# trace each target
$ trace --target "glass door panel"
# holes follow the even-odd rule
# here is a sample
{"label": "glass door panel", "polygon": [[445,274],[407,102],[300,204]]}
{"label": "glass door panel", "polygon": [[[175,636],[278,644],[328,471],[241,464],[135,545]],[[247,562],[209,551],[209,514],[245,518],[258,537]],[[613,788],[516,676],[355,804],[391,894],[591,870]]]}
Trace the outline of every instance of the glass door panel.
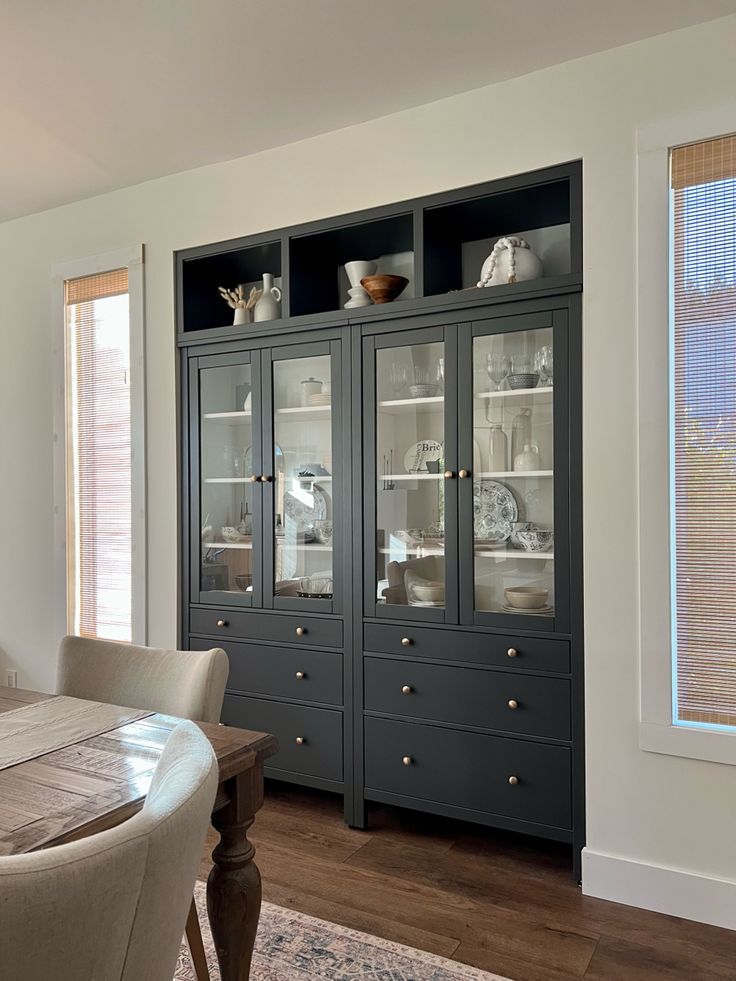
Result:
{"label": "glass door panel", "polygon": [[273,362],[273,548],[273,597],[332,601],[334,588],[333,545],[333,524],[335,485],[333,463],[332,359],[330,354],[278,360]]}
{"label": "glass door panel", "polygon": [[375,541],[376,597],[379,613],[382,606],[399,610],[407,607],[444,612],[446,584],[445,559],[445,518],[447,483],[445,476],[445,346],[442,341],[379,349],[376,353],[376,536]]}
{"label": "glass door panel", "polygon": [[532,628],[534,618],[555,616],[554,493],[555,482],[554,465],[553,335],[552,327],[476,336],[473,340],[473,430],[475,460],[473,474],[473,536],[474,602],[476,611],[519,615],[528,618]]}
{"label": "glass door panel", "polygon": [[254,552],[255,510],[260,515],[257,485],[253,479],[260,461],[255,449],[253,417],[252,364],[231,364],[202,368],[199,373],[199,468],[200,472],[199,583],[200,601],[253,606],[254,576],[258,556]]}

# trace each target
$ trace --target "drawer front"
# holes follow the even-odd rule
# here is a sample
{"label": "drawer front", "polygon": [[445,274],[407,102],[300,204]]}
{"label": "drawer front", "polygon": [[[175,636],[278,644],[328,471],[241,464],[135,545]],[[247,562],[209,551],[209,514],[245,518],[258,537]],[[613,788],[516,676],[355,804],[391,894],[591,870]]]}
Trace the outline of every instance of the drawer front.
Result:
{"label": "drawer front", "polygon": [[365,708],[369,711],[504,731],[514,734],[536,735],[565,740],[570,738],[570,683],[565,679],[539,677],[509,672],[491,671],[365,656],[364,660]]}
{"label": "drawer front", "polygon": [[[570,750],[566,747],[537,744],[509,738],[376,718],[365,718],[365,779],[367,788],[419,799],[434,801],[562,829],[571,828],[571,767]],[[509,783],[509,777],[519,778],[516,784]]]}
{"label": "drawer front", "polygon": [[[456,660],[490,665],[559,673],[568,673],[570,669],[569,643],[564,640],[514,637],[510,635],[485,634],[445,629],[370,623],[364,626],[364,649],[370,651],[447,660]],[[516,653],[509,657],[509,651]]]}
{"label": "drawer front", "polygon": [[217,638],[241,638],[248,641],[265,640],[301,646],[342,648],[343,627],[342,620],[301,616],[291,616],[258,612],[190,609],[190,632]]}
{"label": "drawer front", "polygon": [[269,759],[268,765],[282,770],[339,781],[343,778],[343,716],[341,712],[275,702],[226,693],[222,715],[224,724],[273,733],[278,739],[278,753]]}
{"label": "drawer front", "polygon": [[227,640],[190,638],[190,650],[207,650],[216,646],[222,646],[228,655],[230,667],[227,689],[233,691],[306,701],[319,702],[341,706],[343,699],[342,654],[307,649],[299,650],[292,648],[245,643]]}

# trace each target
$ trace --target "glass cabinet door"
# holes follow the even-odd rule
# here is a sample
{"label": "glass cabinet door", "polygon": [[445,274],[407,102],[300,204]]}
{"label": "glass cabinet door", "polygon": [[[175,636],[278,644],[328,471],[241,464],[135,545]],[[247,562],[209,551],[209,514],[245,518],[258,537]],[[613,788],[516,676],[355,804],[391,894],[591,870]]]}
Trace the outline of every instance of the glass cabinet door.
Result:
{"label": "glass cabinet door", "polygon": [[339,529],[335,514],[341,503],[340,452],[336,435],[339,428],[339,375],[336,352],[328,345],[304,345],[304,356],[282,356],[276,348],[272,353],[270,386],[272,391],[271,424],[265,466],[272,468],[265,476],[267,533],[270,537],[271,566],[266,574],[274,607],[298,609],[311,606],[332,612],[334,596],[341,586],[335,582],[334,548]]}
{"label": "glass cabinet door", "polygon": [[[518,617],[528,621],[528,629],[551,629],[556,613],[556,541],[566,541],[566,531],[557,527],[556,477],[556,380],[554,372],[555,336],[551,314],[518,319],[519,328],[528,323],[540,326],[492,333],[475,333],[471,340],[473,445],[472,514],[472,621],[486,622],[488,614]],[[470,501],[461,497],[460,507],[470,512]]]}
{"label": "glass cabinet door", "polygon": [[239,363],[228,363],[226,358],[201,359],[194,380],[200,397],[194,402],[199,414],[192,427],[194,439],[191,467],[198,472],[199,509],[193,509],[192,546],[192,573],[195,602],[253,606],[260,603],[260,562],[259,553],[261,508],[256,477],[260,469],[260,445],[259,424],[253,412],[259,403],[254,385],[257,380],[256,365]]}
{"label": "glass cabinet door", "polygon": [[404,345],[378,348],[375,352],[375,381],[366,388],[375,395],[375,405],[370,408],[375,428],[372,465],[368,469],[371,483],[366,547],[375,551],[366,606],[380,616],[407,617],[442,621],[456,615],[452,610],[456,576],[448,555],[448,523],[451,528],[456,507],[455,464],[448,446],[447,408],[452,402],[451,392],[457,390],[447,372],[446,349],[442,331],[431,333],[441,339],[420,343],[421,331]]}

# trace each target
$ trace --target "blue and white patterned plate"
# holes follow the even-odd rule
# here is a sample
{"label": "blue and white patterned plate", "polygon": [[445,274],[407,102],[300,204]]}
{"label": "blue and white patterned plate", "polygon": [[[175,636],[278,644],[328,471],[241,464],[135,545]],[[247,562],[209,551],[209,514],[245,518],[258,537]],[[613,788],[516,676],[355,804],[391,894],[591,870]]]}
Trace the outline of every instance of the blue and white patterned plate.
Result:
{"label": "blue and white patterned plate", "polygon": [[474,535],[476,539],[503,541],[509,538],[514,525],[518,519],[518,505],[510,488],[496,481],[474,481]]}

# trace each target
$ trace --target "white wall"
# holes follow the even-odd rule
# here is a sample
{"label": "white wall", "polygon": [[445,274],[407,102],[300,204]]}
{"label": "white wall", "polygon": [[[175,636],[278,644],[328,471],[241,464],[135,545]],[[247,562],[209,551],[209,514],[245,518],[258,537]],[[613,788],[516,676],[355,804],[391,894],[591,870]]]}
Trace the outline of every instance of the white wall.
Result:
{"label": "white wall", "polygon": [[[48,297],[49,270],[55,262],[139,242],[146,244],[148,381],[149,565],[150,643],[170,646],[176,638],[176,425],[172,250],[456,187],[580,157],[584,159],[585,258],[584,357],[585,612],[587,677],[588,841],[592,856],[607,855],[736,881],[736,775],[730,767],[640,752],[637,742],[638,678],[635,408],[635,126],[666,115],[728,101],[736,81],[736,16],[626,47],[280,149],[152,182],[0,226],[0,308],[4,359],[0,365],[0,441],[3,465],[0,495],[4,547],[0,568],[0,645],[28,687],[47,688],[52,684],[56,641],[51,614],[52,522],[52,474],[51,345]],[[636,899],[631,888],[613,884],[590,864],[587,891]],[[642,902],[658,905],[648,893]]]}

